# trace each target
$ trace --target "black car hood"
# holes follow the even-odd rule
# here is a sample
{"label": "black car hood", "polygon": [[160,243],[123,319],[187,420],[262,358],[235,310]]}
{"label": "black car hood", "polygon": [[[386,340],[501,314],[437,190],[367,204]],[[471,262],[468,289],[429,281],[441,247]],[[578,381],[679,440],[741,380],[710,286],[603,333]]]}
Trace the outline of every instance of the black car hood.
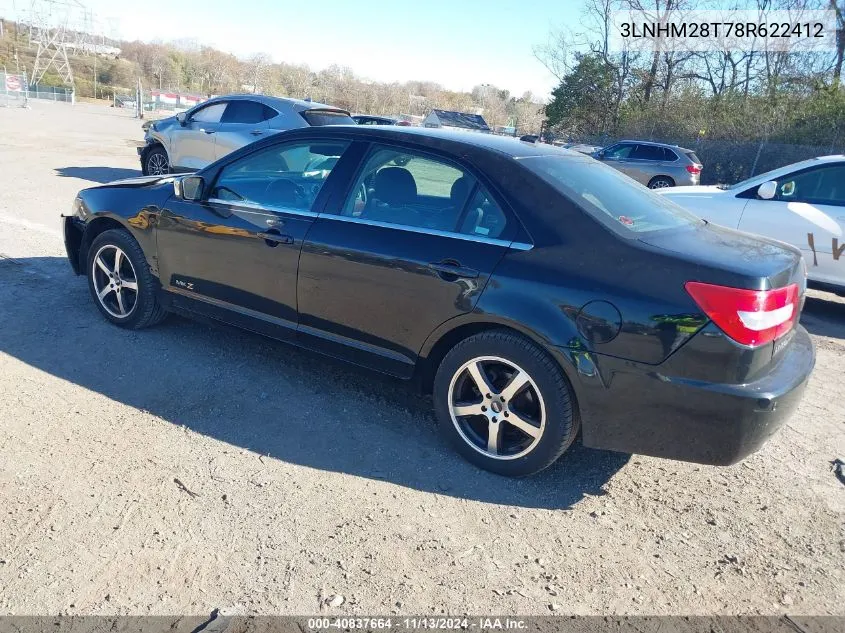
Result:
{"label": "black car hood", "polygon": [[100,185],[92,188],[139,188],[154,185],[163,184],[175,180],[177,176],[171,175],[164,176],[143,176],[118,180]]}

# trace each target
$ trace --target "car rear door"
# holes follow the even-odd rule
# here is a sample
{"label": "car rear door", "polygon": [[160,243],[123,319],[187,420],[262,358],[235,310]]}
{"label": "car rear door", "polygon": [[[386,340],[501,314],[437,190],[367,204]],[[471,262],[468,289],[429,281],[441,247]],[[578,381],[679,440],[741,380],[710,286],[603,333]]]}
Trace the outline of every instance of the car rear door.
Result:
{"label": "car rear door", "polygon": [[219,127],[221,118],[227,106],[227,102],[219,101],[201,107],[191,112],[184,125],[175,128],[172,132],[169,155],[171,168],[177,171],[195,171],[203,168],[216,160],[215,137]]}
{"label": "car rear door", "polygon": [[632,177],[632,172],[631,163],[629,159],[636,147],[635,143],[618,143],[605,150],[602,151],[601,160],[610,166]]}
{"label": "car rear door", "polygon": [[278,115],[277,111],[266,105],[257,101],[249,99],[238,99],[230,102],[222,116],[216,136],[215,152],[217,160],[241,147],[261,138],[268,133],[268,121]]}
{"label": "car rear door", "polygon": [[300,258],[298,286],[299,341],[316,349],[401,376],[410,377],[419,351],[429,334],[443,322],[473,309],[490,276],[519,229],[516,220],[467,167],[441,157],[385,145],[372,145],[351,187],[332,198],[311,227]]}
{"label": "car rear door", "polygon": [[279,338],[294,338],[297,319],[297,266],[302,243],[316,215],[314,210],[332,170],[331,166],[317,172],[307,172],[304,165],[318,157],[341,156],[348,145],[346,141],[297,140],[273,145],[242,157],[222,167],[217,174],[210,174],[202,201],[196,202],[172,198],[161,213],[157,229],[157,259],[161,283],[176,305]]}
{"label": "car rear door", "polygon": [[749,199],[742,214],[738,229],[745,231],[771,237],[793,245],[801,249],[808,266],[808,275],[813,280],[845,287],[845,162],[817,166],[779,177],[776,196],[770,200],[761,199],[756,196],[757,187],[748,192]]}
{"label": "car rear door", "polygon": [[665,155],[662,147],[648,144],[638,144],[631,153],[628,158],[623,161],[624,165],[624,169],[627,174],[642,184],[647,185],[654,176],[661,174],[665,174]]}

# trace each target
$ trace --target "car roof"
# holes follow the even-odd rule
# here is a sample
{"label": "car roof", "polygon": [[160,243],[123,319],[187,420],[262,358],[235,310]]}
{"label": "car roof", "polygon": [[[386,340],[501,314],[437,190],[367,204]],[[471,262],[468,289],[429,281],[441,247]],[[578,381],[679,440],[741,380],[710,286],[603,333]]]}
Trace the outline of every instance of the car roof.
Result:
{"label": "car roof", "polygon": [[674,144],[658,142],[646,141],[630,139],[625,139],[617,142],[622,143],[633,143],[652,146],[666,147],[679,150],[685,152],[693,152],[694,150],[684,148]]}
{"label": "car roof", "polygon": [[547,144],[536,144],[524,142],[512,137],[484,133],[433,128],[397,126],[361,126],[342,125],[338,126],[324,126],[307,128],[289,133],[313,134],[330,136],[339,132],[349,136],[370,140],[417,142],[422,145],[460,145],[484,149],[515,158],[538,156],[559,156],[580,160],[584,155]]}
{"label": "car roof", "polygon": [[322,110],[329,110],[348,113],[348,112],[340,108],[321,103],[290,98],[272,96],[257,94],[251,94],[235,93],[237,94],[221,95],[208,100],[200,105],[226,100],[230,101],[235,100],[250,100],[259,102],[275,108],[291,108],[297,112],[315,109]]}

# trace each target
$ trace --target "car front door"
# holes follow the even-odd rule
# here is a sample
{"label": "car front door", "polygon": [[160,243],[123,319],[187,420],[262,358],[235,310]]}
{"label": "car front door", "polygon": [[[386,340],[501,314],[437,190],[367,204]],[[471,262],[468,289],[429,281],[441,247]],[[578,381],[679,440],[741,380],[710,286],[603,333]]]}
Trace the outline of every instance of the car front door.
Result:
{"label": "car front door", "polygon": [[749,197],[738,226],[741,230],[766,236],[786,242],[801,249],[808,267],[808,275],[813,280],[845,286],[845,164],[822,165],[783,176],[777,180],[777,189],[774,199],[761,199],[756,195],[757,187],[746,193]]}
{"label": "car front door", "polygon": [[157,231],[157,261],[162,285],[177,306],[207,314],[279,338],[294,337],[297,319],[296,279],[299,255],[303,240],[316,215],[314,208],[332,171],[331,167],[315,172],[306,171],[305,166],[319,157],[340,157],[349,145],[344,141],[307,141],[297,140],[264,148],[223,166],[216,175],[210,175],[200,202],[172,198],[161,213]]}
{"label": "car front door", "polygon": [[516,222],[467,168],[440,157],[385,145],[374,145],[368,152],[357,177],[348,192],[332,197],[310,230],[299,262],[299,341],[317,349],[400,376],[410,377],[419,351],[429,334],[443,322],[473,309],[490,276],[519,229]]}
{"label": "car front door", "polygon": [[245,99],[238,99],[230,102],[222,116],[216,135],[215,151],[217,160],[241,147],[261,138],[268,133],[268,121],[279,114],[275,110],[257,101]]}
{"label": "car front door", "polygon": [[631,167],[629,159],[637,144],[629,143],[618,143],[601,152],[600,157],[602,161],[627,175],[631,176]]}
{"label": "car front door", "polygon": [[195,171],[203,168],[216,160],[215,135],[220,125],[221,118],[227,106],[227,102],[215,102],[196,109],[186,118],[185,123],[173,131],[170,146],[170,165],[176,171]]}

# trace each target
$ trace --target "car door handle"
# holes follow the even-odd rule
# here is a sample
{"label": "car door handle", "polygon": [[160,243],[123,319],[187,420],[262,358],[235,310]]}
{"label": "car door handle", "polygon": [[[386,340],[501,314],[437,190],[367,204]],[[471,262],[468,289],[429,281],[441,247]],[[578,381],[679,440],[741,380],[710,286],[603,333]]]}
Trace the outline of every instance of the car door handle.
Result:
{"label": "car door handle", "polygon": [[253,130],[249,133],[254,136],[258,136],[263,134],[263,131],[261,130]]}
{"label": "car door handle", "polygon": [[428,263],[428,268],[436,272],[442,277],[462,278],[473,279],[477,278],[480,274],[477,270],[462,266],[456,262],[447,262]]}
{"label": "car door handle", "polygon": [[266,244],[271,247],[275,247],[279,244],[291,244],[294,242],[293,237],[271,229],[270,231],[257,233],[257,237],[264,239]]}

